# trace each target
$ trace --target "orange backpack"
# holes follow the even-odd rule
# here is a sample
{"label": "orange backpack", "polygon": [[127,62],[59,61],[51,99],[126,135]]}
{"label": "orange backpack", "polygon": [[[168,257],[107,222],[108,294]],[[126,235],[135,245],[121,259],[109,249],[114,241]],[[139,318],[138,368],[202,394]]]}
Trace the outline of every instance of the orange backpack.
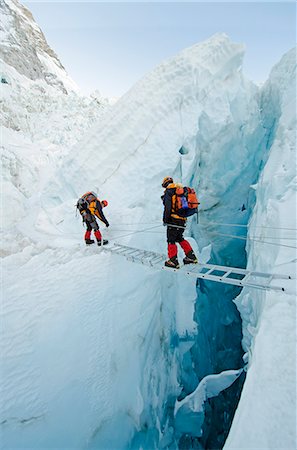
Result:
{"label": "orange backpack", "polygon": [[175,212],[182,217],[188,217],[198,212],[198,208],[199,202],[196,193],[194,189],[189,187],[176,187],[175,196],[175,204],[172,206]]}

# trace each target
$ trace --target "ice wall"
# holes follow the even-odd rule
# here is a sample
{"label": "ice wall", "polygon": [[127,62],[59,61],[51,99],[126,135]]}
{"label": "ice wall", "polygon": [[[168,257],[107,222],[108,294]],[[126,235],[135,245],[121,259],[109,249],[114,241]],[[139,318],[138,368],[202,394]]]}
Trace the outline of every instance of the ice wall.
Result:
{"label": "ice wall", "polygon": [[[236,364],[241,358],[241,333],[239,317],[231,300],[235,294],[223,288],[219,291],[202,284],[193,322],[194,307],[197,294],[194,282],[174,273],[154,272],[127,262],[120,257],[108,256],[96,248],[84,248],[82,226],[79,218],[75,218],[74,206],[78,196],[91,189],[110,202],[106,214],[112,226],[102,234],[110,240],[164,253],[166,249],[165,230],[162,226],[161,179],[170,173],[177,180],[193,185],[199,193],[201,204],[200,225],[189,223],[189,231],[199,242],[200,248],[212,243],[211,259],[233,265],[245,263],[244,244],[217,235],[218,228],[205,226],[211,220],[246,223],[255,201],[250,184],[255,182],[268,139],[262,124],[257,87],[244,79],[240,71],[244,49],[242,45],[232,43],[226,35],[218,34],[165,62],[141,81],[112,108],[71,152],[67,152],[57,165],[47,164],[51,171],[40,178],[36,170],[38,193],[28,181],[29,163],[25,157],[13,180],[29,191],[28,197],[18,200],[24,218],[20,224],[13,216],[14,226],[27,239],[23,246],[16,246],[4,264],[5,284],[1,315],[5,318],[1,354],[1,368],[6,380],[3,391],[5,406],[1,413],[1,437],[6,447],[57,448],[62,446],[76,448],[177,448],[179,436],[175,434],[174,404],[194,392],[203,376],[213,376],[222,370],[239,369]],[[213,346],[207,346],[210,334],[218,334]],[[209,357],[218,354],[218,360],[207,365]],[[231,340],[236,338],[238,344],[235,351]],[[180,147],[186,150],[181,162]],[[205,337],[203,325],[211,330]],[[208,409],[210,400],[203,406]]]}
{"label": "ice wall", "polygon": [[[243,346],[249,357],[249,365],[246,379],[237,413],[224,449],[269,448],[296,449],[296,291],[296,279],[287,283],[287,293],[253,291],[245,287],[236,302],[243,319]],[[255,270],[288,274],[296,278],[296,56],[295,49],[291,49],[273,69],[268,80],[262,89],[261,101],[263,121],[268,133],[269,158],[258,183],[255,188],[257,200],[249,226],[248,259],[248,267]]]}
{"label": "ice wall", "polygon": [[[224,35],[217,35],[209,40],[183,52],[176,57],[167,61],[146,77],[114,106],[101,121],[72,152],[72,158],[65,161],[55,182],[48,185],[42,196],[42,203],[47,210],[54,211],[55,220],[57,224],[63,219],[56,205],[63,204],[59,187],[63,185],[65,194],[73,204],[78,195],[89,189],[96,190],[102,198],[107,196],[110,204],[109,219],[112,225],[108,232],[109,240],[166,253],[165,233],[161,229],[162,205],[158,198],[162,193],[160,182],[165,174],[173,174],[176,180],[190,183],[198,190],[201,200],[201,220],[208,219],[246,221],[251,207],[249,200],[250,184],[254,182],[261,158],[261,147],[265,132],[261,126],[256,87],[242,77],[240,70],[243,54],[243,46],[233,43]],[[158,406],[152,404],[155,394],[147,392],[148,375],[138,380],[143,403],[139,428],[135,432],[131,445],[151,448],[165,442],[177,443],[173,431],[172,409],[177,395],[176,388],[170,377],[162,396],[158,396]],[[239,317],[232,302],[221,301],[221,311],[205,309],[224,330],[215,342],[224,340],[227,350],[223,353],[216,346],[210,347],[211,359],[217,350],[221,361],[225,360],[225,365],[222,369],[218,363],[206,368],[210,352],[201,350],[201,368],[205,375],[231,369],[238,369],[241,364],[241,330]],[[178,359],[191,366],[193,362],[189,350],[193,343],[195,329],[189,319],[193,314],[193,309],[187,310],[185,325],[177,325],[175,344]],[[231,258],[236,252],[236,246],[231,249],[223,239],[213,239],[213,235],[206,230],[199,232],[199,228],[193,224],[192,233],[201,241],[201,247],[211,242],[213,246],[213,254],[221,256],[227,264],[238,262],[239,256]],[[178,381],[185,390],[183,395],[196,388],[199,379],[193,370],[181,369],[177,371]],[[69,217],[65,218],[59,229],[65,233],[77,232],[78,228]],[[162,361],[162,351],[157,345],[150,348],[153,361]],[[224,297],[226,293],[224,289],[218,294],[217,290],[213,292],[212,306],[218,304],[218,296]],[[165,290],[162,298],[164,303],[171,302],[176,297]],[[155,232],[139,232],[149,225],[156,226]],[[189,286],[183,293],[184,302],[187,297],[193,300],[193,293],[188,293]],[[182,145],[186,150],[181,166],[179,149]],[[156,368],[159,378],[159,383],[163,384],[163,370]],[[171,358],[168,362],[174,373],[176,365]],[[121,238],[121,230],[126,227],[127,238]],[[238,349],[235,352],[233,341],[236,335]],[[174,312],[177,318],[182,317],[179,309]],[[195,318],[200,328],[203,319],[199,319]],[[237,295],[232,290],[231,300]],[[245,246],[240,244],[242,253]]]}
{"label": "ice wall", "polygon": [[[250,150],[249,144],[259,126],[259,118],[255,87],[243,79],[240,70],[244,46],[232,43],[226,35],[217,35],[165,62],[141,81],[107,113],[70,155],[67,151],[59,169],[43,180],[40,191],[31,193],[23,206],[31,211],[17,227],[28,238],[22,253],[6,257],[5,272],[5,301],[2,309],[7,325],[2,342],[11,342],[2,353],[3,373],[7,374],[8,381],[3,393],[6,407],[2,412],[3,439],[6,445],[17,446],[20,441],[33,448],[70,444],[74,447],[106,447],[107,441],[115,447],[133,446],[147,448],[175,445],[173,410],[182,385],[187,379],[187,389],[196,389],[197,379],[190,368],[192,364],[189,353],[196,331],[193,315],[196,292],[194,283],[175,274],[153,273],[119,259],[109,258],[95,250],[79,248],[83,232],[79,218],[74,217],[74,205],[78,196],[88,189],[97,190],[101,198],[107,198],[110,205],[106,213],[111,225],[109,230],[102,232],[112,240],[166,253],[165,231],[162,226],[161,181],[164,175],[172,174],[176,180],[191,184],[199,191],[203,210],[212,209],[229,190],[229,184],[238,179]],[[187,150],[181,171],[179,148],[183,145]],[[15,266],[23,283],[15,283]],[[66,410],[71,411],[61,426]]]}

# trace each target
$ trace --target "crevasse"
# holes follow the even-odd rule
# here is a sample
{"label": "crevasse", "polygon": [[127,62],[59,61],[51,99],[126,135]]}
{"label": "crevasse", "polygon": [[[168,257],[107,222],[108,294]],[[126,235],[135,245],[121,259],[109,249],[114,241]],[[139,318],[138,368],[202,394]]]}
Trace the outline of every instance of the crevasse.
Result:
{"label": "crevasse", "polygon": [[[199,193],[201,206],[198,225],[193,221],[187,226],[193,245],[199,245],[201,260],[206,260],[211,247],[210,261],[227,265],[242,266],[246,264],[245,242],[221,234],[245,236],[241,229],[211,225],[211,222],[247,224],[254,210],[259,210],[258,199],[267,195],[265,187],[254,189],[267,158],[279,135],[278,102],[270,113],[260,113],[264,106],[257,88],[243,77],[240,71],[244,52],[243,46],[233,43],[225,34],[218,34],[166,61],[143,79],[100,119],[76,147],[51,168],[50,176],[40,180],[36,175],[37,192],[31,192],[29,181],[19,176],[29,192],[24,208],[21,227],[13,220],[9,227],[25,242],[23,250],[5,259],[5,295],[1,312],[7,324],[1,344],[1,362],[6,381],[2,394],[5,407],[1,412],[2,439],[6,447],[53,448],[179,448],[197,448],[222,447],[230,426],[244,376],[241,371],[243,352],[250,352],[249,314],[254,312],[254,304],[239,306],[243,320],[243,350],[240,317],[232,301],[238,293],[235,289],[208,283],[197,284],[191,280],[169,272],[157,272],[100,251],[79,246],[83,231],[79,218],[75,220],[73,206],[82,193],[91,189],[109,201],[107,216],[111,225],[104,235],[108,240],[162,253],[166,252],[165,230],[162,226],[161,181],[166,174],[195,187]],[[23,280],[21,288],[14,283],[16,266],[19,278]],[[13,175],[7,170],[7,182],[12,186]],[[246,387],[253,372],[253,366],[247,373]],[[251,258],[256,258],[262,255],[258,249]],[[182,145],[185,150],[183,157],[179,151]]]}

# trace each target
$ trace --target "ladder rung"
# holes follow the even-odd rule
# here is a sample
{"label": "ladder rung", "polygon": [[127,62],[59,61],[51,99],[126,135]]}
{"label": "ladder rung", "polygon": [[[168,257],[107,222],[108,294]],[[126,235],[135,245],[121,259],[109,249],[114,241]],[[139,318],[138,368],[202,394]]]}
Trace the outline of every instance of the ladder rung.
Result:
{"label": "ladder rung", "polygon": [[163,257],[157,254],[153,255],[153,256],[151,260],[152,261],[155,259],[160,259],[160,256],[163,260]]}
{"label": "ladder rung", "polygon": [[249,273],[240,281],[242,282],[246,282],[247,280],[251,275],[251,273]]}
{"label": "ladder rung", "polygon": [[162,256],[157,256],[151,260],[152,263],[153,259],[154,261],[155,259],[154,264],[158,264],[157,263],[164,260],[165,258]]}
{"label": "ladder rung", "polygon": [[230,270],[228,271],[220,278],[224,279],[228,277],[228,275],[229,275],[233,272]]}
{"label": "ladder rung", "polygon": [[[283,279],[291,279],[291,276],[285,275],[271,274],[259,272],[255,272],[245,269],[235,268],[223,266],[199,263],[191,269],[186,269],[184,273],[203,279],[239,286],[241,287],[246,286],[261,289],[268,289],[280,291],[286,290],[282,287],[271,285],[271,281],[278,278]],[[110,248],[106,248],[106,250],[125,257],[132,262],[136,262],[153,267],[160,263],[161,261],[166,259],[166,256],[155,252],[152,252],[126,246],[119,244],[114,244],[114,247]],[[219,273],[223,273],[223,275],[214,275],[215,272]],[[242,275],[242,278],[238,277],[232,277],[235,275]],[[176,270],[169,269],[173,272],[176,272]]]}
{"label": "ladder rung", "polygon": [[115,253],[120,254],[122,255],[126,253],[127,249],[125,248],[119,248],[121,249],[117,249],[116,248]]}

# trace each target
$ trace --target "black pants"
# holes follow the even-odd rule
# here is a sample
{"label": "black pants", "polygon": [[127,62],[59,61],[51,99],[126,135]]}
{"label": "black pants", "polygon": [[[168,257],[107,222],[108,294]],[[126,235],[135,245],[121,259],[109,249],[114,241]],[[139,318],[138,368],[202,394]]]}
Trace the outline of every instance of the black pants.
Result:
{"label": "black pants", "polygon": [[[177,242],[182,242],[184,239],[183,235],[186,226],[185,221],[180,220],[176,219],[176,220],[170,222],[172,223],[167,225],[167,240],[168,244],[173,244]],[[171,224],[175,226],[170,226]]]}
{"label": "black pants", "polygon": [[85,222],[87,229],[87,231],[93,231],[91,230],[98,231],[99,229],[99,227],[97,222],[95,216],[89,213],[84,216],[83,221]]}

